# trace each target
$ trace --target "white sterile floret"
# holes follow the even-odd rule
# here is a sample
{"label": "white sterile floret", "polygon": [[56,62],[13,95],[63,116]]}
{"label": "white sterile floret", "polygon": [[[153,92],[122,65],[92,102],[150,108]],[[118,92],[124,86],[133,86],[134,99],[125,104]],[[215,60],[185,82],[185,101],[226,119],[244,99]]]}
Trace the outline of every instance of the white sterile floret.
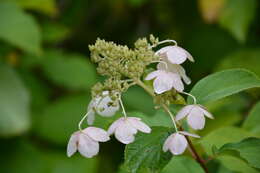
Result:
{"label": "white sterile floret", "polygon": [[110,98],[109,93],[109,91],[103,91],[101,96],[95,97],[97,98],[92,99],[88,106],[88,110],[89,114],[87,120],[89,125],[92,125],[94,121],[95,117],[95,113],[96,113],[102,116],[106,117],[110,117],[114,115],[119,109],[119,105],[118,101],[117,101],[115,106],[114,106],[110,104],[114,101]]}
{"label": "white sterile floret", "polygon": [[115,134],[116,139],[125,144],[128,144],[133,142],[135,138],[134,134],[135,135],[138,131],[140,131],[144,133],[149,133],[151,132],[151,128],[141,121],[141,119],[136,117],[123,117],[117,120],[109,127],[108,132],[109,135]]}
{"label": "white sterile floret", "polygon": [[195,104],[193,105],[188,105],[184,107],[178,112],[176,116],[176,120],[178,121],[186,117],[187,117],[187,121],[188,123],[193,129],[198,130],[203,129],[205,125],[205,116],[212,119],[214,118],[212,114],[207,111],[202,105]]}
{"label": "white sterile floret", "polygon": [[98,154],[99,150],[99,143],[97,142],[105,142],[109,140],[110,139],[108,133],[104,130],[99,128],[93,127],[89,127],[81,131],[78,131],[72,134],[68,143],[67,150],[67,156],[70,157],[78,150],[81,155],[85,157],[90,158]]}
{"label": "white sterile floret", "polygon": [[146,80],[151,80],[155,78],[153,85],[155,93],[160,94],[167,91],[171,90],[173,88],[180,92],[181,92],[184,90],[184,86],[179,75],[175,73],[170,72],[163,70],[159,70],[149,73],[145,79]]}
{"label": "white sterile floret", "polygon": [[166,57],[169,61],[170,62],[173,64],[181,64],[188,59],[193,62],[194,62],[194,60],[190,53],[188,52],[184,49],[178,46],[167,46],[165,47],[164,47],[158,50],[155,54],[160,56],[162,57]]}
{"label": "white sterile floret", "polygon": [[163,146],[163,151],[166,152],[169,150],[174,155],[179,155],[183,153],[187,147],[188,143],[184,135],[193,137],[198,138],[200,138],[200,136],[183,131],[179,131],[179,132],[174,133],[167,138]]}
{"label": "white sterile floret", "polygon": [[179,75],[186,84],[190,84],[191,82],[190,78],[187,76],[185,70],[181,65],[177,64],[173,64],[169,63],[169,61],[164,58],[162,61],[164,62],[160,62],[157,66],[157,69],[160,70],[162,70],[174,73]]}

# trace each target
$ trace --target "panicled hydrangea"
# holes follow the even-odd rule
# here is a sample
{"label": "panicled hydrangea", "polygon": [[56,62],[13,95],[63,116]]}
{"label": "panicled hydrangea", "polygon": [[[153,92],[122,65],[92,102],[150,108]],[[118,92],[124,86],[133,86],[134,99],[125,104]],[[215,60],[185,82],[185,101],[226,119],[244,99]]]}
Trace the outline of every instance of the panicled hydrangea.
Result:
{"label": "panicled hydrangea", "polygon": [[200,138],[200,136],[183,131],[179,131],[177,132],[172,134],[168,137],[164,143],[163,147],[163,151],[165,152],[169,150],[173,155],[179,155],[183,153],[187,147],[188,145],[187,138],[186,140],[185,136],[189,136],[197,138]]}
{"label": "panicled hydrangea", "polygon": [[[110,117],[114,115],[119,109],[119,105],[118,101],[113,101],[110,96],[109,93],[109,91],[103,91],[101,95],[102,96],[97,96],[97,97],[92,99],[88,106],[88,113],[89,111],[88,120],[88,124],[91,125],[93,124],[95,117],[95,113],[96,113],[102,116],[106,117]],[[115,102],[115,105],[111,104],[114,102]]]}
{"label": "panicled hydrangea", "polygon": [[109,135],[115,134],[116,139],[125,144],[128,144],[133,142],[135,138],[134,135],[139,131],[143,132],[144,133],[149,133],[151,132],[151,128],[141,121],[141,119],[136,117],[123,117],[117,120],[109,127],[108,132]]}
{"label": "panicled hydrangea", "polygon": [[[67,147],[67,155],[70,157],[77,151],[85,157],[90,158],[98,154],[99,150],[99,142],[105,142],[109,140],[109,136],[113,134],[117,140],[125,144],[129,144],[133,142],[138,131],[145,133],[151,133],[151,128],[143,122],[137,117],[128,117],[125,110],[120,96],[130,87],[134,85],[138,85],[142,87],[153,96],[156,104],[164,109],[171,117],[176,132],[170,135],[163,144],[163,152],[169,151],[174,155],[182,154],[188,146],[187,136],[198,138],[200,136],[183,131],[179,131],[176,122],[186,117],[188,123],[193,129],[198,130],[203,128],[205,124],[205,119],[204,115],[210,118],[214,118],[203,106],[197,105],[195,97],[184,91],[184,83],[190,84],[191,80],[186,74],[185,69],[180,65],[188,59],[194,63],[194,60],[190,53],[178,46],[174,40],[166,40],[159,42],[158,38],[151,36],[149,41],[145,38],[139,39],[135,42],[135,46],[131,49],[126,46],[118,45],[112,42],[107,42],[98,38],[95,44],[89,46],[91,53],[91,60],[97,63],[97,71],[100,75],[108,77],[104,81],[96,84],[92,89],[93,98],[89,104],[87,113],[79,123],[79,131],[72,134]],[[112,117],[121,107],[124,117],[120,118],[111,124],[107,131],[96,127],[88,127],[82,130],[81,125],[86,118],[89,125],[92,125],[95,119],[95,114],[106,117]],[[181,109],[175,118],[170,111],[167,106],[175,100],[178,101],[176,95],[180,95],[177,93],[186,94],[194,98],[194,105],[188,105]],[[150,90],[149,86],[143,83],[141,80],[149,65],[156,62],[157,64],[157,69],[146,76],[145,80],[153,80],[153,88],[154,92]],[[161,44],[170,42],[176,44],[172,46],[166,46],[154,52],[153,48]]]}
{"label": "panicled hydrangea", "polygon": [[176,116],[176,120],[178,121],[186,117],[187,117],[187,121],[190,126],[191,127],[195,130],[200,130],[204,128],[205,124],[205,119],[204,115],[209,118],[213,119],[214,118],[212,114],[209,112],[201,105],[193,104],[195,105],[188,105],[184,107],[180,110]]}
{"label": "panicled hydrangea", "polygon": [[104,130],[99,128],[93,127],[89,127],[85,129],[81,131],[81,130],[76,132],[71,135],[67,148],[67,156],[70,157],[77,151],[79,151],[80,154],[85,157],[90,158],[98,154],[99,150],[99,143],[97,142],[105,142],[109,140],[110,139],[108,133]]}
{"label": "panicled hydrangea", "polygon": [[188,52],[184,49],[176,45],[172,46],[167,46],[162,48],[158,50],[155,54],[160,56],[163,57],[167,58],[168,61],[173,64],[181,64],[187,60],[185,59],[188,59],[193,62],[194,62],[194,60],[190,53]]}

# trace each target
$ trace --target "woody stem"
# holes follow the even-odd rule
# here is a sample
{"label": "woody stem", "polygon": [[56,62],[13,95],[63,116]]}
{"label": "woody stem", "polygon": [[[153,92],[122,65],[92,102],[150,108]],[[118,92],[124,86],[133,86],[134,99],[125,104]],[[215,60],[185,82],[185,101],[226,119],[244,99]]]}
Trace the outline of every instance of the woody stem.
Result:
{"label": "woody stem", "polygon": [[[192,156],[201,166],[205,172],[205,173],[209,173],[209,172],[203,160],[199,155],[192,143],[190,139],[188,138],[190,137],[185,136],[186,140],[187,139]],[[134,79],[135,83],[141,87],[149,94],[153,97],[157,96],[155,94],[155,93],[140,80],[138,79]],[[170,115],[174,123],[174,125],[177,131],[177,126],[174,120],[174,118],[169,109],[167,105],[166,104],[162,104],[162,108]],[[182,130],[184,129],[179,124],[179,129]]]}

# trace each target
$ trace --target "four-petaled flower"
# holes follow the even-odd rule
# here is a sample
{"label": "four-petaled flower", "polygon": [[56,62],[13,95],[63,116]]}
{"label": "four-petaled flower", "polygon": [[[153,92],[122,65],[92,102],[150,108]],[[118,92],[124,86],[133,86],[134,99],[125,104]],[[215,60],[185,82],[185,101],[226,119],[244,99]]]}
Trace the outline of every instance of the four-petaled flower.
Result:
{"label": "four-petaled flower", "polygon": [[95,97],[97,98],[92,99],[88,106],[88,110],[89,114],[87,120],[89,125],[92,125],[94,121],[95,117],[95,113],[96,113],[102,116],[106,117],[110,117],[114,115],[119,109],[119,105],[118,101],[116,101],[116,105],[114,106],[110,104],[114,101],[110,98],[109,93],[109,91],[103,91],[101,96]]}
{"label": "four-petaled flower", "polygon": [[155,54],[160,56],[162,57],[166,57],[169,61],[170,62],[173,64],[181,64],[188,59],[193,62],[194,62],[194,60],[190,53],[188,52],[184,49],[178,46],[167,46],[165,47],[164,47],[158,50]]}
{"label": "four-petaled flower", "polygon": [[67,156],[70,157],[78,150],[81,155],[85,157],[90,158],[98,154],[99,150],[99,143],[97,142],[105,142],[109,140],[110,139],[108,133],[104,130],[99,128],[93,127],[89,127],[81,131],[78,131],[72,134],[69,141],[67,148]]}
{"label": "four-petaled flower", "polygon": [[135,136],[134,136],[137,132],[138,130],[145,133],[149,133],[151,132],[151,128],[141,121],[141,119],[136,117],[122,117],[117,120],[110,126],[108,130],[108,134],[110,135],[114,133],[116,138],[117,139],[121,142],[125,144],[128,144],[133,142],[135,138]]}
{"label": "four-petaled flower", "polygon": [[146,80],[151,80],[155,78],[153,85],[155,93],[160,94],[167,91],[171,90],[173,88],[180,92],[181,92],[184,90],[184,86],[181,80],[181,78],[177,73],[173,73],[169,71],[161,70],[159,70],[149,73],[145,79]]}
{"label": "four-petaled flower", "polygon": [[208,117],[209,118],[213,119],[214,118],[212,114],[205,109],[202,105],[195,104],[193,105],[188,105],[184,107],[178,112],[176,116],[176,120],[178,121],[186,117],[187,115],[187,121],[188,123],[193,129],[198,130],[203,129],[205,124],[205,119],[204,115]]}
{"label": "four-petaled flower", "polygon": [[163,146],[163,151],[166,152],[169,150],[174,155],[179,155],[183,153],[187,147],[188,143],[187,140],[184,135],[193,137],[198,138],[200,138],[200,136],[183,131],[179,131],[179,132],[174,133],[169,136],[166,140]]}

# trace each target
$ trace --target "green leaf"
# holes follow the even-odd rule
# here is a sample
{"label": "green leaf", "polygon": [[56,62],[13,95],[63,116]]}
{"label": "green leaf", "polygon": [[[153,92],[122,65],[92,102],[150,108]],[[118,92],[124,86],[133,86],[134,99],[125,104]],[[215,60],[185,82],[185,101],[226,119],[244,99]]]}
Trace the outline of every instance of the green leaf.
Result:
{"label": "green leaf", "polygon": [[259,125],[260,117],[260,102],[258,102],[252,109],[249,114],[247,118],[244,122],[243,124],[243,128],[250,131],[255,134],[260,135],[260,129]]}
{"label": "green leaf", "polygon": [[13,45],[18,47],[23,50],[30,53],[37,54],[37,55],[41,53],[41,34],[39,30],[38,26],[36,22],[32,16],[22,11],[19,7],[12,3],[6,2],[0,2],[0,39],[2,39],[8,42]]}
{"label": "green leaf", "polygon": [[[78,130],[78,124],[81,119],[86,112],[87,105],[90,97],[84,94],[80,96],[68,96],[64,98],[61,98],[52,103],[45,108],[43,114],[39,114],[37,117],[35,127],[35,133],[41,137],[53,143],[65,146],[67,144],[68,140],[72,133]],[[84,123],[83,126],[84,128]]]}
{"label": "green leaf", "polygon": [[219,150],[220,154],[221,152],[232,151],[236,151],[241,158],[247,161],[249,165],[256,168],[260,168],[260,139],[258,138],[248,138],[241,141],[242,142],[235,143],[231,143],[223,145]]}
{"label": "green leaf", "polygon": [[219,21],[220,26],[221,26],[231,32],[232,34],[238,41],[243,42],[245,41],[248,30],[250,25],[254,18],[256,11],[257,4],[257,0],[228,0],[226,3],[225,7],[223,8],[220,16]]}
{"label": "green leaf", "polygon": [[44,56],[45,61],[43,64],[43,70],[45,75],[52,81],[58,85],[64,86],[71,89],[89,89],[97,80],[94,66],[87,60],[87,58],[81,55],[73,54],[67,54],[57,51],[48,51]]}
{"label": "green leaf", "polygon": [[189,157],[185,156],[174,156],[168,164],[164,168],[161,173],[195,173],[204,173],[204,172],[200,165],[193,159]]}
{"label": "green leaf", "polygon": [[218,160],[227,168],[232,171],[233,171],[241,173],[259,173],[258,171],[253,168],[249,167],[246,162],[243,161],[238,158],[231,156],[225,155],[221,155],[223,156],[220,156],[216,159]]}
{"label": "green leaf", "polygon": [[29,108],[30,104],[29,100],[29,95],[27,90],[22,82],[19,77],[14,70],[6,66],[2,65],[0,65],[0,84],[1,82],[0,89],[0,135],[3,136],[17,135],[22,133],[26,131],[30,126],[30,118],[29,113],[30,109]]}
{"label": "green leaf", "polygon": [[211,155],[212,153],[212,147],[215,146],[218,148],[227,143],[233,142],[237,142],[245,138],[249,137],[253,137],[256,136],[248,132],[241,128],[233,127],[229,126],[231,127],[225,127],[217,129],[211,132],[204,137],[203,138],[200,142],[204,148],[207,153]]}
{"label": "green leaf", "polygon": [[257,75],[260,76],[259,59],[260,53],[260,49],[241,49],[243,50],[236,51],[232,53],[227,55],[217,66],[217,71],[222,70],[233,68],[244,68],[249,70],[253,72]]}
{"label": "green leaf", "polygon": [[67,38],[70,34],[71,33],[69,28],[61,24],[56,23],[52,22],[46,22],[45,24],[44,22],[42,29],[43,41],[50,43],[56,43],[62,41]]}
{"label": "green leaf", "polygon": [[[192,89],[190,93],[196,97],[198,103],[203,104],[207,102],[211,102],[228,96],[239,92],[248,89],[256,87],[260,87],[260,79],[253,73],[249,71],[242,69],[230,69],[232,70],[227,70],[215,73],[206,77],[202,79],[197,83],[195,85]],[[192,99],[190,97],[187,102],[192,103]]]}
{"label": "green leaf", "polygon": [[139,133],[136,137],[135,142],[132,143],[127,145],[125,151],[125,166],[129,171],[130,173],[134,173],[138,172],[141,168],[145,168],[150,170],[152,172],[160,171],[170,160],[172,156],[172,154],[168,152],[166,153],[163,152],[162,149],[163,144],[168,136],[169,136],[170,132],[169,128],[161,127],[153,127],[151,133],[149,134]]}

